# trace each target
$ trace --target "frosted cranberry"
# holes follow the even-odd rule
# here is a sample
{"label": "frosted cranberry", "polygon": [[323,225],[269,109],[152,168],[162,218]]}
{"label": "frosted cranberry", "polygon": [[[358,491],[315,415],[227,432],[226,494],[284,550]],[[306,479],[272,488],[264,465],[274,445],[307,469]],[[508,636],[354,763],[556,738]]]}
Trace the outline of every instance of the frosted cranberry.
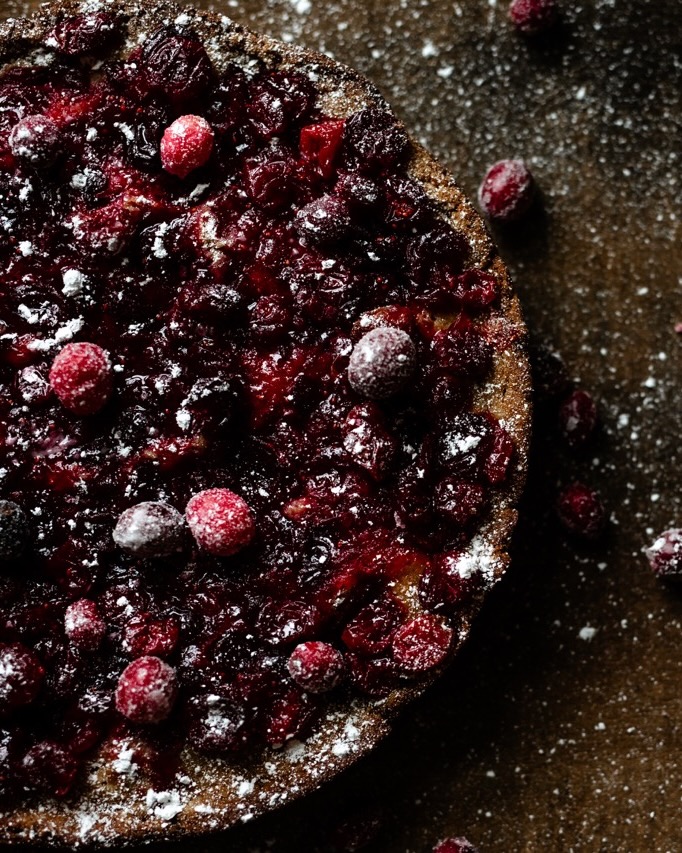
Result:
{"label": "frosted cranberry", "polygon": [[520,219],[529,209],[533,201],[535,193],[535,186],[533,178],[524,161],[520,160],[502,160],[494,164],[487,172],[479,189],[479,202],[484,213],[492,219],[502,222],[511,222]]}
{"label": "frosted cranberry", "polygon": [[480,311],[491,305],[499,298],[500,286],[494,274],[475,269],[470,269],[458,276],[455,285],[455,293],[459,301],[467,308],[473,311]]}
{"label": "frosted cranberry", "polygon": [[324,179],[330,179],[334,173],[336,159],[342,145],[345,124],[345,120],[331,120],[322,123],[306,126],[301,129],[300,140],[300,150],[303,158],[317,168]]}
{"label": "frosted cranberry", "polygon": [[65,17],[57,23],[48,41],[50,45],[54,44],[59,53],[69,56],[94,55],[109,46],[116,38],[118,31],[116,17],[110,13],[102,12]]}
{"label": "frosted cranberry", "polygon": [[191,744],[200,751],[209,754],[222,754],[232,752],[243,743],[245,734],[246,714],[244,706],[235,698],[209,694],[192,698],[189,705],[190,725],[188,736]]}
{"label": "frosted cranberry", "polygon": [[49,376],[50,384],[63,406],[77,415],[92,415],[101,410],[108,400],[112,391],[112,367],[108,354],[101,348],[95,344],[83,342],[67,344],[54,359]]}
{"label": "frosted cranberry", "polygon": [[14,643],[0,646],[0,714],[28,705],[34,701],[40,691],[44,677],[44,669],[36,654],[20,643]]}
{"label": "frosted cranberry", "polygon": [[382,399],[392,396],[405,386],[415,371],[417,358],[415,346],[410,336],[402,330],[391,327],[379,327],[365,334],[355,346],[351,354],[348,367],[348,381],[355,392],[372,399]]}
{"label": "frosted cranberry", "polygon": [[351,158],[361,169],[369,171],[378,171],[396,166],[405,162],[410,155],[410,143],[406,131],[389,112],[375,108],[366,108],[351,116],[346,123],[345,142]]}
{"label": "frosted cranberry", "polygon": [[437,510],[451,522],[460,528],[464,528],[480,517],[486,507],[487,502],[484,488],[480,484],[459,480],[451,476],[440,481],[435,488],[434,503]]}
{"label": "frosted cranberry", "polygon": [[518,30],[525,35],[533,36],[543,33],[553,26],[558,16],[558,9],[556,0],[512,0],[509,9],[509,16]]}
{"label": "frosted cranberry", "polygon": [[348,624],[342,634],[342,640],[347,647],[360,655],[367,656],[379,654],[389,647],[393,636],[404,619],[404,607],[392,597],[386,597],[364,607]]}
{"label": "frosted cranberry", "polygon": [[168,556],[182,549],[185,527],[183,516],[173,507],[163,502],[147,501],[128,508],[120,515],[113,532],[113,540],[117,546],[137,557],[150,558]]}
{"label": "frosted cranberry", "polygon": [[46,168],[53,165],[59,156],[62,146],[62,134],[56,123],[46,116],[40,115],[30,115],[20,120],[13,128],[10,134],[9,141],[10,148],[15,157],[31,166],[38,168]]}
{"label": "frosted cranberry", "polygon": [[173,26],[168,26],[160,29],[143,44],[141,54],[140,65],[150,88],[162,90],[170,100],[177,104],[186,104],[202,96],[213,82],[214,76],[213,67],[204,47],[192,31],[179,29]]}
{"label": "frosted cranberry", "polygon": [[143,724],[158,723],[167,718],[171,712],[177,696],[177,681],[175,669],[157,657],[144,656],[129,664],[120,676],[115,693],[115,702],[117,710],[124,716],[133,722]]}
{"label": "frosted cranberry", "polygon": [[311,641],[297,646],[292,653],[287,664],[289,673],[294,681],[305,690],[314,693],[322,693],[327,692],[335,688],[343,677],[345,666],[342,654],[332,646],[326,643],[317,641]]}
{"label": "frosted cranberry", "polygon": [[295,162],[291,153],[281,147],[273,147],[248,160],[244,167],[245,187],[250,197],[261,207],[268,210],[276,210],[287,206],[295,197],[299,183]]}
{"label": "frosted cranberry", "polygon": [[492,347],[479,331],[463,314],[459,319],[448,328],[436,332],[432,341],[432,348],[440,366],[445,369],[455,374],[469,375],[476,379],[483,379],[490,370],[492,365]]}
{"label": "frosted cranberry", "polygon": [[473,474],[485,458],[490,447],[493,436],[493,428],[489,420],[485,416],[478,414],[463,413],[449,418],[444,424],[437,441],[437,451],[441,464],[452,473],[462,477]]}
{"label": "frosted cranberry", "polygon": [[559,420],[561,431],[569,446],[576,448],[583,446],[589,439],[593,433],[597,422],[597,410],[595,402],[590,394],[582,390],[575,390],[562,404],[559,411]]}
{"label": "frosted cranberry", "polygon": [[22,763],[22,774],[31,788],[46,792],[53,796],[62,797],[68,793],[72,786],[78,771],[79,764],[71,752],[60,744],[53,741],[43,741],[33,746],[24,757]]}
{"label": "frosted cranberry", "polygon": [[478,849],[465,838],[460,837],[454,838],[447,838],[437,844],[433,849],[433,853],[478,853]]}
{"label": "frosted cranberry", "polygon": [[434,668],[444,661],[452,642],[453,631],[439,618],[428,614],[424,614],[403,625],[394,636],[392,644],[394,660],[405,670],[412,672],[421,672]]}
{"label": "frosted cranberry", "polygon": [[655,540],[650,547],[644,551],[654,573],[659,577],[665,579],[678,579],[682,577],[682,529],[672,528],[661,533]]}
{"label": "frosted cranberry", "polygon": [[5,500],[0,500],[0,560],[14,560],[22,554],[28,541],[29,529],[28,518],[22,509],[16,503]]}
{"label": "frosted cranberry", "polygon": [[166,130],[161,141],[161,158],[164,169],[171,174],[184,179],[192,172],[206,164],[210,158],[214,147],[214,132],[206,120],[196,115],[186,115],[177,119]]}
{"label": "frosted cranberry", "polygon": [[598,495],[595,491],[580,483],[574,483],[562,491],[559,497],[558,506],[558,513],[560,521],[569,532],[586,539],[596,539],[603,529],[605,522],[604,508]]}
{"label": "frosted cranberry", "polygon": [[198,493],[191,498],[186,509],[186,518],[191,532],[200,547],[214,555],[223,557],[232,555],[250,543],[255,533],[255,527],[250,508],[242,498],[231,491],[223,488],[215,488]]}
{"label": "frosted cranberry", "polygon": [[514,452],[514,443],[512,438],[506,430],[498,424],[495,424],[492,445],[483,466],[483,472],[490,483],[494,485],[498,485],[505,481]]}
{"label": "frosted cranberry", "polygon": [[312,201],[303,207],[296,213],[295,224],[298,235],[310,244],[328,246],[346,239],[351,233],[352,225],[347,206],[344,200],[332,195],[325,195]]}
{"label": "frosted cranberry", "polygon": [[134,657],[152,656],[167,657],[175,650],[179,637],[179,628],[177,620],[173,617],[159,618],[153,618],[147,614],[137,616],[133,616],[125,627],[122,646],[125,652]]}
{"label": "frosted cranberry", "polygon": [[99,613],[96,603],[88,599],[81,599],[67,606],[65,614],[64,626],[66,635],[72,645],[79,649],[92,652],[98,648],[106,632],[106,625]]}

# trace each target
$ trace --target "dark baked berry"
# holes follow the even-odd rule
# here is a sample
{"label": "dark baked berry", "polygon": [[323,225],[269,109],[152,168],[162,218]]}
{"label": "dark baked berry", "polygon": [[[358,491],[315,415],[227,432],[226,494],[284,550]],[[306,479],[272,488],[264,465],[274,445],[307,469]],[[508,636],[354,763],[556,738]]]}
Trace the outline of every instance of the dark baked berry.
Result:
{"label": "dark baked berry", "polygon": [[569,532],[583,538],[590,540],[597,539],[603,529],[605,522],[605,512],[598,494],[593,490],[581,483],[574,483],[561,492],[558,503],[558,513],[560,521]]}
{"label": "dark baked berry", "polygon": [[439,513],[459,528],[465,528],[481,516],[487,504],[485,489],[479,484],[460,480],[451,476],[440,481],[435,488],[434,504]]}
{"label": "dark baked berry", "polygon": [[267,210],[278,210],[290,204],[296,195],[299,184],[296,168],[296,163],[290,152],[281,146],[273,146],[247,161],[244,168],[245,187],[249,195],[257,205]]}
{"label": "dark baked berry", "polygon": [[150,656],[167,657],[172,654],[177,645],[179,637],[179,628],[177,619],[171,616],[167,617],[154,618],[148,614],[142,614],[131,618],[125,626],[122,647],[125,652],[134,657]]}
{"label": "dark baked berry", "polygon": [[16,503],[5,500],[0,500],[0,560],[14,560],[22,554],[28,541],[29,529],[28,519],[25,513]]}
{"label": "dark baked berry", "polygon": [[496,275],[477,269],[472,269],[464,272],[457,278],[454,291],[457,298],[463,306],[473,312],[483,310],[497,301],[500,293],[500,287]]}
{"label": "dark baked berry", "polygon": [[405,332],[396,328],[386,326],[374,329],[363,336],[353,349],[348,366],[348,379],[352,388],[358,393],[371,399],[382,399],[392,396],[403,388],[415,371],[417,359],[415,346],[410,336]]}
{"label": "dark baked berry", "polygon": [[332,646],[326,643],[317,641],[311,641],[297,646],[292,653],[287,664],[290,675],[295,682],[305,690],[314,693],[323,693],[331,690],[338,685],[344,674],[345,666],[342,654]]}
{"label": "dark baked berry", "polygon": [[301,238],[312,245],[328,246],[342,241],[349,237],[352,230],[352,223],[347,206],[344,200],[336,196],[326,195],[314,200],[303,207],[296,213],[295,223],[296,229]]}
{"label": "dark baked berry", "polygon": [[98,648],[106,632],[106,625],[99,613],[96,603],[88,599],[81,599],[69,605],[66,610],[64,624],[66,636],[74,647],[87,651],[93,651]]}
{"label": "dark baked berry", "polygon": [[347,625],[342,635],[343,642],[349,649],[363,656],[371,656],[379,654],[388,648],[395,633],[404,620],[404,607],[389,595],[380,600],[365,606]]}
{"label": "dark baked berry", "polygon": [[325,179],[330,179],[334,174],[336,161],[343,141],[345,120],[332,120],[302,127],[300,135],[300,149],[303,159],[313,165]]}
{"label": "dark baked berry", "polygon": [[492,424],[484,415],[464,413],[452,417],[445,422],[438,438],[436,447],[440,463],[453,474],[462,477],[473,475],[486,458],[492,442],[494,431]]}
{"label": "dark baked berry", "polygon": [[646,556],[653,571],[658,577],[665,579],[682,579],[682,529],[672,528],[661,533],[645,551]]}
{"label": "dark baked berry", "polygon": [[157,657],[144,656],[129,664],[120,676],[115,694],[116,710],[134,723],[147,724],[159,723],[168,717],[171,712],[177,696],[177,679],[175,669]]}
{"label": "dark baked berry", "polygon": [[350,156],[363,171],[374,172],[393,167],[406,161],[409,156],[411,147],[407,134],[391,113],[370,106],[354,114],[346,121],[345,140]]}
{"label": "dark baked berry", "polygon": [[580,448],[589,440],[595,429],[597,421],[597,409],[594,400],[590,394],[582,390],[575,390],[562,404],[559,411],[559,420],[561,432],[571,448]]}
{"label": "dark baked berry", "polygon": [[439,364],[442,368],[454,374],[468,374],[478,379],[483,379],[491,369],[493,358],[493,352],[492,347],[477,328],[463,315],[448,328],[437,331],[432,339],[432,348]]}
{"label": "dark baked berry", "polygon": [[79,764],[72,752],[62,745],[54,741],[43,741],[31,747],[23,759],[21,769],[22,775],[30,788],[58,797],[63,797],[70,791],[79,768]]}
{"label": "dark baked berry", "polygon": [[445,624],[441,618],[428,614],[424,614],[403,625],[396,633],[392,641],[393,657],[402,669],[411,672],[420,672],[432,669],[443,662],[451,646],[453,634],[452,630]]}
{"label": "dark baked berry", "polygon": [[534,36],[547,31],[555,24],[558,17],[558,9],[556,0],[512,0],[509,9],[509,16],[516,27],[523,35]]}
{"label": "dark baked berry", "polygon": [[48,44],[55,47],[58,52],[67,56],[95,55],[107,48],[117,37],[119,31],[116,18],[112,13],[103,12],[95,12],[64,17],[57,24],[48,38]]}
{"label": "dark baked berry", "polygon": [[244,706],[236,697],[208,694],[194,697],[189,706],[190,725],[189,732],[190,743],[199,751],[209,754],[223,754],[235,751],[243,742],[245,733],[246,713]]}
{"label": "dark baked berry", "polygon": [[478,849],[464,837],[454,837],[445,839],[438,843],[433,849],[433,853],[478,853]]}
{"label": "dark baked berry", "polygon": [[227,489],[215,488],[198,493],[190,499],[186,509],[186,518],[191,532],[200,547],[215,556],[231,556],[250,543],[255,533],[255,527],[250,508],[244,499]]}
{"label": "dark baked berry", "polygon": [[381,480],[388,472],[396,451],[396,442],[383,426],[380,410],[373,404],[367,404],[360,406],[356,406],[349,412],[344,425],[344,434],[343,445],[355,464],[361,466],[376,480]]}
{"label": "dark baked berry", "polygon": [[523,160],[502,160],[494,164],[487,172],[479,189],[479,202],[484,213],[492,219],[501,222],[513,222],[523,217],[532,204],[535,193],[535,185],[532,175]]}
{"label": "dark baked berry", "polygon": [[112,389],[112,367],[108,354],[100,347],[91,343],[78,343],[68,344],[63,348],[53,361],[49,376],[50,384],[63,406],[77,415],[91,415],[100,411],[109,399]]}
{"label": "dark baked berry", "polygon": [[45,674],[44,669],[36,654],[21,643],[0,645],[0,713],[5,713],[30,704],[35,700],[41,688]]}
{"label": "dark baked berry", "polygon": [[483,466],[483,471],[489,482],[493,485],[499,485],[506,480],[515,449],[513,439],[505,429],[496,423],[493,428],[494,432],[491,446]]}
{"label": "dark baked berry", "polygon": [[205,94],[214,79],[214,70],[210,59],[204,47],[193,32],[172,26],[162,28],[144,42],[141,52],[140,65],[148,85],[153,89],[162,90],[171,101],[180,105],[188,104]]}
{"label": "dark baked berry", "polygon": [[137,557],[150,558],[168,556],[181,550],[185,529],[185,524],[181,513],[167,503],[149,501],[138,504],[127,509],[120,515],[113,532],[114,542],[121,548]]}
{"label": "dark baked berry", "polygon": [[20,120],[13,128],[10,134],[9,141],[10,149],[16,158],[36,168],[46,168],[53,165],[59,157],[62,145],[62,134],[56,123],[48,117],[43,115],[30,115]]}
{"label": "dark baked berry", "polygon": [[210,158],[214,147],[214,132],[206,120],[196,115],[186,115],[179,118],[167,128],[161,141],[160,151],[162,164],[165,170],[171,174],[184,179],[191,173],[206,164]]}

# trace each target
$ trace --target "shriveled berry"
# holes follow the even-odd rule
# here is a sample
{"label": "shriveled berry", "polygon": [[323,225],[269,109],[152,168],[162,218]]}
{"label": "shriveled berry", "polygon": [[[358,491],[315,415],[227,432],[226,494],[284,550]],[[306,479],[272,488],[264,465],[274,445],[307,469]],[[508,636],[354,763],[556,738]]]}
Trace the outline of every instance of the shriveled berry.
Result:
{"label": "shriveled berry", "polygon": [[427,609],[441,611],[455,611],[471,598],[479,583],[479,573],[466,574],[476,568],[471,563],[460,551],[449,551],[434,558],[422,575],[419,587],[419,598]]}
{"label": "shriveled berry", "polygon": [[583,446],[589,439],[593,433],[597,422],[597,408],[594,400],[588,392],[581,390],[575,390],[562,404],[559,411],[559,420],[561,432],[570,447],[575,448]]}
{"label": "shriveled berry", "polygon": [[477,379],[483,379],[491,369],[493,354],[492,347],[479,330],[466,316],[464,314],[448,328],[437,331],[432,340],[432,348],[439,364],[442,368],[456,374],[469,375]]}
{"label": "shriveled berry", "polygon": [[406,161],[410,152],[410,143],[406,132],[391,113],[377,108],[370,107],[357,112],[346,121],[345,142],[351,158],[361,169],[373,172],[395,166]]}
{"label": "shriveled berry", "polygon": [[472,269],[464,272],[456,279],[454,291],[459,301],[470,311],[480,311],[491,305],[499,298],[500,286],[495,275],[478,269]]}
{"label": "shriveled berry", "polygon": [[179,628],[177,620],[174,616],[154,618],[147,614],[133,616],[125,627],[122,645],[124,651],[134,657],[150,656],[167,657],[175,650],[179,637]]}
{"label": "shriveled berry", "polygon": [[332,646],[326,643],[317,641],[311,641],[297,646],[292,653],[287,664],[289,672],[293,680],[301,687],[307,691],[314,693],[322,693],[330,691],[336,687],[343,677],[345,666],[342,654]]}
{"label": "shriveled berry", "polygon": [[515,449],[514,442],[511,436],[499,423],[495,423],[493,428],[494,432],[491,446],[483,466],[483,471],[490,484],[499,485],[506,480]]}
{"label": "shriveled berry", "polygon": [[193,32],[172,26],[162,27],[143,44],[140,64],[148,84],[153,89],[161,89],[175,104],[187,104],[204,94],[214,80],[214,70],[210,59],[204,47]]}
{"label": "shriveled berry", "polygon": [[49,376],[50,384],[63,406],[77,415],[91,415],[100,411],[109,399],[112,389],[112,367],[108,354],[100,347],[92,343],[81,342],[66,345],[54,359]]}
{"label": "shriveled berry", "polygon": [[494,430],[489,420],[483,415],[472,413],[464,413],[453,416],[444,422],[442,430],[438,436],[436,448],[441,464],[453,474],[463,477],[473,474],[484,460],[491,445]]}
{"label": "shriveled berry", "polygon": [[79,768],[79,763],[70,750],[55,741],[43,741],[34,745],[23,758],[21,770],[27,784],[33,789],[46,792],[53,796],[62,797],[68,793],[72,786]]}
{"label": "shriveled berry", "polygon": [[386,475],[396,450],[396,442],[383,426],[380,409],[373,404],[367,404],[360,406],[356,406],[349,412],[344,425],[343,447],[351,457],[354,463],[368,471],[375,480],[381,480]]}
{"label": "shriveled berry", "polygon": [[157,657],[144,656],[129,664],[121,675],[115,693],[115,702],[117,710],[124,716],[133,722],[143,724],[158,723],[167,718],[171,712],[177,696],[177,679],[175,669]]}
{"label": "shriveled berry", "polygon": [[66,610],[64,624],[66,636],[74,647],[87,651],[93,651],[98,648],[106,632],[106,625],[99,613],[96,603],[88,599],[81,599],[68,606]]}
{"label": "shriveled berry", "polygon": [[583,538],[591,540],[596,539],[603,529],[605,522],[605,514],[603,506],[597,493],[582,483],[574,483],[561,492],[558,503],[558,513],[560,521],[569,532]]}
{"label": "shriveled berry", "polygon": [[248,160],[244,167],[245,187],[250,197],[261,207],[268,210],[276,210],[284,207],[291,203],[296,194],[299,182],[296,170],[296,163],[290,152],[280,146],[273,146]]}
{"label": "shriveled berry", "polygon": [[645,554],[654,573],[659,577],[665,579],[682,579],[682,528],[671,528],[661,533],[655,540],[650,547],[645,550]]}
{"label": "shriveled berry", "polygon": [[113,532],[114,542],[121,548],[137,557],[150,558],[168,556],[182,549],[185,526],[184,520],[180,512],[165,502],[147,501],[128,508],[120,515]]}
{"label": "shriveled berry", "polygon": [[60,153],[62,142],[62,134],[56,123],[47,116],[39,115],[30,115],[20,120],[13,128],[10,134],[9,141],[10,148],[15,157],[31,166],[38,168],[47,168],[55,163]]}
{"label": "shriveled berry", "polygon": [[255,533],[255,527],[250,508],[244,499],[227,489],[215,488],[198,493],[190,499],[186,509],[186,518],[191,532],[200,547],[216,556],[231,556],[250,543]]}
{"label": "shriveled berry", "polygon": [[352,228],[352,224],[348,209],[344,200],[336,196],[330,195],[325,195],[308,203],[297,212],[295,220],[295,226],[299,236],[314,245],[329,245],[340,242],[350,235]]}
{"label": "shriveled berry", "polygon": [[516,28],[523,34],[529,36],[535,36],[547,31],[554,25],[558,17],[558,9],[556,0],[512,0],[509,9],[509,15]]}
{"label": "shriveled berry", "polygon": [[348,379],[352,387],[356,392],[372,399],[383,399],[391,396],[403,388],[415,371],[417,358],[415,345],[407,333],[397,328],[387,326],[376,328],[365,334],[355,346],[350,357],[348,368]]}
{"label": "shriveled berry", "polygon": [[492,219],[502,222],[512,222],[521,218],[529,209],[533,201],[535,193],[535,185],[532,175],[523,160],[501,160],[494,164],[487,172],[479,189],[479,202],[484,213]]}
{"label": "shriveled berry", "polygon": [[424,614],[403,625],[394,636],[392,645],[394,659],[405,670],[412,672],[419,672],[431,669],[443,662],[451,646],[453,633],[451,629],[438,617],[428,614]]}
{"label": "shriveled berry", "polygon": [[115,40],[118,31],[116,18],[113,14],[105,12],[94,12],[65,17],[58,22],[48,40],[49,44],[54,45],[59,53],[69,56],[93,55],[103,50]]}
{"label": "shriveled berry", "polygon": [[210,158],[214,147],[214,133],[211,127],[204,118],[194,115],[186,115],[177,119],[165,130],[161,143],[161,158],[164,169],[171,174],[184,179],[192,172],[206,164]]}
{"label": "shriveled berry", "polygon": [[460,528],[464,528],[481,516],[487,504],[485,489],[478,483],[463,481],[453,477],[449,477],[440,481],[435,488],[434,503],[437,510],[451,522]]}
{"label": "shriveled berry", "polygon": [[314,635],[319,622],[319,612],[315,605],[304,601],[294,600],[286,600],[282,602],[271,601],[265,604],[260,611],[257,621],[257,626],[262,637],[268,642],[275,646],[286,646],[309,638]]}
{"label": "shriveled berry", "polygon": [[0,646],[0,714],[31,704],[37,696],[44,680],[44,669],[36,654],[20,642]]}
{"label": "shriveled berry", "polygon": [[14,502],[0,499],[0,560],[14,560],[22,554],[27,544],[29,529],[28,518],[22,509]]}
{"label": "shriveled berry", "polygon": [[404,619],[404,607],[392,597],[386,596],[380,600],[365,606],[347,625],[342,635],[343,642],[349,649],[363,656],[370,656],[378,654],[387,649],[395,633]]}
{"label": "shriveled berry", "polygon": [[478,849],[464,837],[455,837],[451,838],[447,838],[438,843],[433,849],[433,853],[478,853]]}

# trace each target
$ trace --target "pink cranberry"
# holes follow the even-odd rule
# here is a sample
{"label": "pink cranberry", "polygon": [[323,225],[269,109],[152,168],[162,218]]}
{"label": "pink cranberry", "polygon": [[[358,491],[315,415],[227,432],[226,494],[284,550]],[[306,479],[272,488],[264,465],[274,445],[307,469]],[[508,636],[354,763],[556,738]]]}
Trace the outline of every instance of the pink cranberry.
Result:
{"label": "pink cranberry", "polygon": [[325,179],[331,178],[334,173],[335,161],[342,145],[345,124],[345,120],[332,120],[301,128],[300,141],[300,149],[302,157],[316,167]]}
{"label": "pink cranberry", "polygon": [[182,515],[173,507],[166,503],[147,501],[128,508],[120,515],[113,532],[113,541],[121,548],[137,557],[150,558],[168,556],[181,550],[185,525]]}
{"label": "pink cranberry", "polygon": [[179,118],[165,130],[161,143],[161,158],[164,169],[171,174],[184,179],[192,172],[207,163],[211,156],[214,146],[214,132],[206,120],[196,115],[186,115]]}
{"label": "pink cranberry", "polygon": [[299,644],[291,654],[288,663],[288,670],[293,680],[305,690],[314,693],[323,693],[331,690],[338,685],[343,676],[345,668],[343,656],[337,649],[327,643],[316,641]]}
{"label": "pink cranberry", "polygon": [[101,348],[93,343],[80,342],[66,345],[54,359],[49,376],[50,384],[63,406],[77,415],[92,415],[101,410],[108,400],[112,391],[112,367],[108,354]]}
{"label": "pink cranberry", "polygon": [[513,0],[509,8],[509,16],[516,27],[522,34],[530,36],[538,35],[546,31],[554,25],[558,16],[558,11],[556,0]]}
{"label": "pink cranberry", "polygon": [[10,148],[15,157],[24,162],[37,168],[47,168],[55,163],[61,151],[62,135],[60,130],[56,123],[46,116],[40,115],[30,115],[19,121],[13,128],[10,134],[9,141]]}
{"label": "pink cranberry", "polygon": [[403,625],[397,632],[393,640],[393,656],[397,663],[405,670],[412,672],[419,672],[431,669],[443,662],[452,644],[453,631],[439,618],[426,613]]}
{"label": "pink cranberry", "polygon": [[31,748],[23,758],[21,770],[29,786],[34,789],[44,791],[56,797],[63,797],[68,793],[72,786],[78,770],[78,762],[70,751],[60,744],[53,741],[42,741]]}
{"label": "pink cranberry", "polygon": [[671,528],[661,533],[645,552],[653,571],[658,577],[666,579],[677,579],[682,578],[682,528]]}
{"label": "pink cranberry", "polygon": [[348,379],[353,390],[362,395],[374,399],[382,399],[392,396],[406,385],[416,368],[417,357],[414,343],[407,333],[397,328],[385,326],[374,329],[363,336],[353,349],[348,366]]}
{"label": "pink cranberry", "polygon": [[574,483],[568,487],[560,494],[558,505],[558,513],[560,521],[569,532],[586,539],[596,539],[602,531],[605,521],[605,512],[599,496],[595,491],[580,483]]}
{"label": "pink cranberry", "polygon": [[28,520],[23,510],[14,502],[0,499],[0,560],[13,560],[19,557],[25,549],[28,538]]}
{"label": "pink cranberry", "polygon": [[464,837],[446,838],[437,844],[433,849],[433,853],[478,853],[477,848]]}
{"label": "pink cranberry", "polygon": [[116,708],[121,714],[133,722],[143,724],[160,722],[167,718],[171,712],[177,696],[177,679],[175,669],[156,656],[144,656],[129,664],[120,676],[115,695]]}
{"label": "pink cranberry", "polygon": [[186,518],[191,532],[200,547],[216,556],[231,556],[250,543],[255,533],[255,524],[248,504],[239,496],[226,488],[214,488],[199,493],[190,499],[186,509]]}
{"label": "pink cranberry", "polygon": [[490,167],[479,189],[479,202],[484,213],[492,219],[502,222],[511,222],[520,219],[529,209],[533,201],[535,193],[535,186],[533,178],[524,161],[520,160],[501,160]]}
{"label": "pink cranberry", "polygon": [[98,648],[106,632],[106,624],[100,616],[95,602],[88,599],[81,599],[68,606],[65,615],[65,633],[72,645],[86,651],[93,651]]}
{"label": "pink cranberry", "polygon": [[0,646],[0,713],[11,711],[29,704],[35,700],[41,688],[44,676],[44,669],[39,659],[34,653],[21,643],[15,643]]}
{"label": "pink cranberry", "polygon": [[559,411],[559,420],[561,431],[569,446],[576,448],[583,446],[591,436],[596,426],[597,420],[597,410],[595,402],[590,394],[582,390],[575,390],[562,404]]}

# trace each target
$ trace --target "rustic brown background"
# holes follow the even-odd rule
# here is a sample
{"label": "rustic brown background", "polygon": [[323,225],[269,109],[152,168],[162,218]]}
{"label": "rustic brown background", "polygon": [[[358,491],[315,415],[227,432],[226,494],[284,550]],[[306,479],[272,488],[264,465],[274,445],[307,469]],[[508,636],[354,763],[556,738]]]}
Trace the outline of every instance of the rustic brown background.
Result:
{"label": "rustic brown background", "polygon": [[[275,853],[351,851],[353,832],[369,827],[380,832],[366,849],[375,853],[425,853],[446,834],[466,834],[485,853],[526,851],[664,853],[682,852],[682,594],[658,585],[649,572],[640,550],[660,528],[681,523],[680,454],[682,340],[672,329],[682,318],[679,200],[681,4],[677,0],[565,2],[562,25],[550,40],[534,45],[519,39],[506,20],[506,0],[226,0],[210,4],[245,24],[326,52],[366,73],[382,90],[417,136],[449,166],[471,195],[488,163],[504,156],[523,156],[530,164],[543,191],[545,212],[518,231],[496,234],[516,279],[533,337],[551,342],[562,354],[574,378],[598,396],[604,429],[589,454],[576,460],[556,447],[551,417],[538,421],[532,475],[518,535],[514,566],[485,609],[462,657],[436,688],[403,715],[392,736],[374,754],[314,796],[252,825],[204,843],[158,846],[158,851],[271,851]],[[612,516],[607,541],[597,550],[578,550],[564,540],[549,510],[559,483],[577,476],[600,488]],[[0,13],[17,14],[37,4],[1,0]],[[591,641],[578,636],[585,626],[597,629]]]}

